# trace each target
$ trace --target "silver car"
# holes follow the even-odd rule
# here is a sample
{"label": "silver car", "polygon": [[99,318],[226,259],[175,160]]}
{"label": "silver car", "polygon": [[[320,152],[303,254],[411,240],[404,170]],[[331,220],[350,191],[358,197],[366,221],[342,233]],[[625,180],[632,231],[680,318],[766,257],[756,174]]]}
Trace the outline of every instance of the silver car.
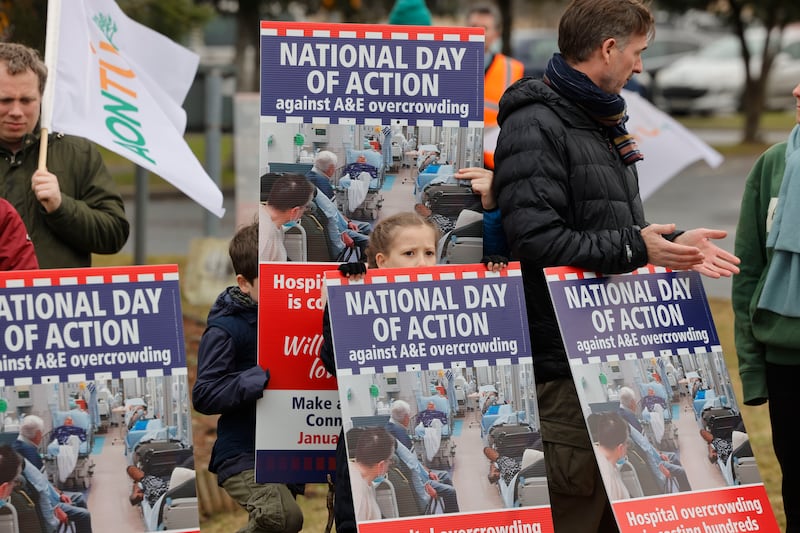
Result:
{"label": "silver car", "polygon": [[[671,114],[705,114],[735,112],[740,109],[745,83],[744,63],[741,54],[741,46],[737,36],[730,34],[721,37],[712,43],[664,68],[657,74],[653,99],[658,107]],[[800,26],[792,26],[785,29],[767,84],[765,103],[767,110],[783,110],[792,106],[793,100],[791,93],[800,78]],[[755,28],[746,31],[745,36],[752,55],[750,71],[758,76],[761,66],[761,55],[763,51],[766,33],[763,29]],[[778,46],[776,32],[772,41]]]}

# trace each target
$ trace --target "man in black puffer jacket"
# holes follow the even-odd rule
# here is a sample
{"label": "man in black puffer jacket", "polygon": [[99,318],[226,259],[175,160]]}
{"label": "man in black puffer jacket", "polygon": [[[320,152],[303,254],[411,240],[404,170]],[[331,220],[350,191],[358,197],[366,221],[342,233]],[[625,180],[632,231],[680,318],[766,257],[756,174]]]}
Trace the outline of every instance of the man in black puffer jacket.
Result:
{"label": "man in black puffer jacket", "polygon": [[495,154],[496,170],[493,187],[500,209],[512,256],[522,263],[541,423],[555,531],[571,533],[617,530],[601,481],[542,269],[549,266],[565,265],[608,274],[629,272],[648,263],[675,269],[693,269],[714,278],[738,272],[738,259],[710,242],[726,236],[725,231],[700,229],[676,233],[674,224],[648,224],[645,220],[634,163],[643,158],[632,136],[625,130],[626,112],[620,90],[634,73],[642,72],[641,54],[654,32],[653,16],[640,0],[572,0],[559,23],[559,53],[552,56],[543,81],[525,77],[509,88],[500,102],[500,134]]}

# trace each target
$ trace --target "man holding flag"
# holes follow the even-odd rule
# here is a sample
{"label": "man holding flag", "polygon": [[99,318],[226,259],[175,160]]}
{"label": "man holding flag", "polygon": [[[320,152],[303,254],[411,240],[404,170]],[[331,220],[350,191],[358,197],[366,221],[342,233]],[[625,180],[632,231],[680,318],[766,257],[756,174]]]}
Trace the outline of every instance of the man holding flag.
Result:
{"label": "man holding flag", "polygon": [[40,152],[40,135],[37,130],[43,93],[47,76],[47,69],[36,51],[20,44],[0,43],[0,180],[0,195],[14,205],[26,225],[41,268],[91,267],[91,253],[110,254],[118,252],[126,242],[130,230],[120,194],[94,145],[84,138],[55,133],[49,135],[46,145],[46,168],[39,164]]}

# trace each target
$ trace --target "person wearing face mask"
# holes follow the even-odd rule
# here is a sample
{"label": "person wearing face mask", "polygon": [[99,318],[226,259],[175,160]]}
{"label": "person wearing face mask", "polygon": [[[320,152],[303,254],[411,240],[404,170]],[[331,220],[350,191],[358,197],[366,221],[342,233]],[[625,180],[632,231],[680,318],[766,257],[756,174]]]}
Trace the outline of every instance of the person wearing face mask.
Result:
{"label": "person wearing face mask", "polygon": [[259,261],[287,261],[287,253],[283,243],[283,226],[291,227],[296,224],[300,219],[313,200],[315,188],[311,182],[304,176],[297,174],[288,174],[266,173],[261,178],[261,205],[259,211]]}
{"label": "person wearing face mask", "polygon": [[501,47],[502,19],[498,9],[492,4],[476,4],[468,10],[466,26],[485,29],[484,76],[484,165],[487,169],[494,170],[494,150],[499,130],[498,115],[500,98],[508,87],[524,76],[524,65],[519,61],[505,55],[500,52]]}
{"label": "person wearing face mask", "polygon": [[601,415],[597,424],[596,440],[594,445],[598,466],[604,481],[609,500],[613,501],[630,498],[630,494],[621,477],[620,469],[627,459],[627,450],[629,433],[628,424],[617,412],[609,412]]}
{"label": "person wearing face mask", "polygon": [[390,460],[395,448],[395,438],[382,427],[370,427],[358,432],[357,442],[348,444],[353,450],[353,455],[355,459],[348,464],[352,483],[352,494],[356,518],[359,522],[367,520],[380,520],[382,516],[376,497],[375,487],[383,481],[390,466]]}

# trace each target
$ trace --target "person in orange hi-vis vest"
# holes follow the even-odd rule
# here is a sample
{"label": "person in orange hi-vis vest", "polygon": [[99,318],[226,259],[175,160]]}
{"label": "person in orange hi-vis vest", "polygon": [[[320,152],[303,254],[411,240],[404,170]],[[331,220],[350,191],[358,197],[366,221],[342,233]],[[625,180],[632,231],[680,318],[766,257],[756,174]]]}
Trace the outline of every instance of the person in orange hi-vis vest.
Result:
{"label": "person in orange hi-vis vest", "polygon": [[485,32],[484,79],[484,166],[488,169],[494,170],[494,150],[499,132],[499,128],[497,119],[500,99],[507,88],[516,81],[523,77],[524,66],[521,62],[500,53],[502,24],[502,20],[498,10],[493,4],[479,4],[470,8],[467,15],[467,26],[484,28]]}

